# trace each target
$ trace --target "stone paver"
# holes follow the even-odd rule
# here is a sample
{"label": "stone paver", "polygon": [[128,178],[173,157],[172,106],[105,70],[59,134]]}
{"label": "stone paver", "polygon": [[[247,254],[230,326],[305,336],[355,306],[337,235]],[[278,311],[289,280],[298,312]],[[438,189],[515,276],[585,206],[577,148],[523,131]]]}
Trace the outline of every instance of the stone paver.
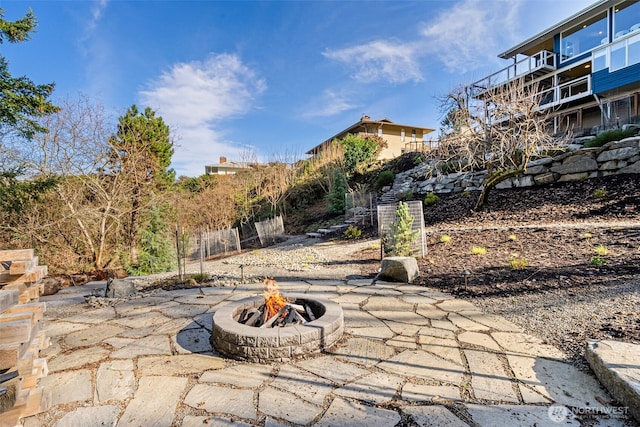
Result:
{"label": "stone paver", "polygon": [[187,378],[178,377],[156,376],[148,376],[141,378],[133,399],[129,402],[125,411],[118,423],[118,427],[122,427],[129,426],[134,427],[141,426],[170,427],[173,423],[174,413],[187,382]]}
{"label": "stone paver", "polygon": [[[39,382],[52,399],[52,424],[43,423],[46,415],[25,418],[24,427],[52,427],[108,425],[127,426],[211,425],[216,426],[356,425],[393,426],[404,420],[419,426],[467,426],[556,425],[555,419],[566,416],[562,425],[578,425],[567,408],[603,407],[613,400],[593,377],[564,362],[564,353],[521,331],[519,327],[494,314],[485,314],[469,303],[440,292],[401,283],[375,282],[371,279],[331,280],[289,280],[281,280],[285,292],[306,292],[336,301],[343,307],[345,336],[330,350],[285,363],[251,364],[220,357],[211,345],[212,315],[223,303],[262,294],[262,283],[158,292],[98,309],[82,308],[88,289],[81,287],[49,297],[54,305],[75,304],[73,316],[56,318],[45,313],[44,327],[53,344],[39,354],[48,359],[49,374]],[[594,425],[623,426],[625,417],[609,418],[603,415],[594,419]]]}
{"label": "stone paver", "polygon": [[442,406],[416,406],[404,408],[404,412],[408,414],[418,426],[431,427],[468,427],[467,423],[463,421],[446,408]]}
{"label": "stone paver", "polygon": [[246,389],[231,389],[213,385],[201,384],[197,384],[188,392],[184,400],[185,404],[198,409],[203,409],[209,412],[227,414],[247,419],[256,419],[257,413],[253,402],[254,398],[254,391]]}
{"label": "stone paver", "polygon": [[113,360],[101,364],[96,373],[96,382],[94,400],[99,403],[104,403],[112,400],[121,401],[127,399],[133,395],[136,383],[134,373],[134,366],[132,360]]}

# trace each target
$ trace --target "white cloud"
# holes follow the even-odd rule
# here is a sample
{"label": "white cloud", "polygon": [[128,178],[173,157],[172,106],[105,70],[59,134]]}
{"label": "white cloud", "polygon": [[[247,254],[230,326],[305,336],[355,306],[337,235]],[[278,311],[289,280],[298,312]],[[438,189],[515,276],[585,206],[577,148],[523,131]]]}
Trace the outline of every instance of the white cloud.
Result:
{"label": "white cloud", "polygon": [[346,90],[338,90],[326,89],[320,97],[311,101],[304,109],[301,114],[302,117],[307,118],[327,117],[334,116],[358,107],[356,104],[352,102],[354,96]]}
{"label": "white cloud", "polygon": [[496,61],[496,57],[502,46],[517,42],[520,2],[506,1],[494,1],[464,0],[443,11],[433,20],[422,25],[421,34],[424,38],[423,43],[424,49],[432,54],[445,66],[448,71],[464,73]]}
{"label": "white cloud", "polygon": [[206,60],[175,64],[156,79],[148,83],[147,88],[139,93],[141,103],[154,109],[178,134],[180,141],[173,157],[173,165],[179,175],[195,176],[204,173],[204,163],[216,163],[219,156],[232,157],[243,149],[224,139],[224,132],[221,127],[221,121],[240,116],[250,111],[257,96],[266,90],[265,81],[257,76],[256,72],[244,65],[239,57],[229,54],[212,54]]}
{"label": "white cloud", "polygon": [[417,59],[417,45],[410,43],[403,43],[395,41],[377,40],[368,43],[337,50],[327,50],[322,54],[327,58],[335,60],[355,69],[352,77],[359,82],[368,83],[380,81],[386,81],[392,83],[403,83],[409,81],[421,81],[422,77]]}

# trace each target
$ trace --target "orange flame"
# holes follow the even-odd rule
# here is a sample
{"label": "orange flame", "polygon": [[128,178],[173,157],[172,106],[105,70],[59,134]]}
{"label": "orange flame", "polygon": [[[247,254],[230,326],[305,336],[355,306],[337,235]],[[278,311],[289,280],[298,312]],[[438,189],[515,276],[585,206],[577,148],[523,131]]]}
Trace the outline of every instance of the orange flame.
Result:
{"label": "orange flame", "polygon": [[281,294],[275,280],[271,279],[264,279],[265,287],[264,293],[265,301],[265,307],[266,311],[265,316],[265,321],[269,319],[279,312],[278,311],[290,302],[284,298]]}

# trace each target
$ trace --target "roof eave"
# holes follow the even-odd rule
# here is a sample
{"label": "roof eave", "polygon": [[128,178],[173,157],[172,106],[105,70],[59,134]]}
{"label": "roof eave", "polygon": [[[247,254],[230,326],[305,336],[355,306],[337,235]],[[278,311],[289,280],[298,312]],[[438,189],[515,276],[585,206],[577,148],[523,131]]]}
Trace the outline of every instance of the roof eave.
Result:
{"label": "roof eave", "polygon": [[557,24],[530,38],[506,51],[499,54],[498,57],[505,59],[509,59],[539,43],[540,43],[541,39],[547,39],[552,37],[571,27],[576,23],[585,19],[592,15],[595,15],[608,9],[621,0],[599,0],[599,1],[569,17]]}

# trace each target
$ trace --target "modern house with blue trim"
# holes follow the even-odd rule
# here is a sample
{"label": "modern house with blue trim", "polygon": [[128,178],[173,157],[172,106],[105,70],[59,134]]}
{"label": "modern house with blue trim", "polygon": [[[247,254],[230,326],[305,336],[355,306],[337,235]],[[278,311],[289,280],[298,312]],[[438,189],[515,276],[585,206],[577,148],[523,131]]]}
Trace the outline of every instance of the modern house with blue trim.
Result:
{"label": "modern house with blue trim", "polygon": [[638,105],[640,94],[640,0],[600,0],[587,8],[529,39],[500,54],[498,57],[512,61],[509,66],[472,84],[475,95],[480,98],[488,91],[498,90],[510,81],[521,78],[528,82],[535,83],[541,96],[540,109],[551,109],[553,133],[573,132],[575,136],[592,135],[607,129],[627,127],[640,124]]}

